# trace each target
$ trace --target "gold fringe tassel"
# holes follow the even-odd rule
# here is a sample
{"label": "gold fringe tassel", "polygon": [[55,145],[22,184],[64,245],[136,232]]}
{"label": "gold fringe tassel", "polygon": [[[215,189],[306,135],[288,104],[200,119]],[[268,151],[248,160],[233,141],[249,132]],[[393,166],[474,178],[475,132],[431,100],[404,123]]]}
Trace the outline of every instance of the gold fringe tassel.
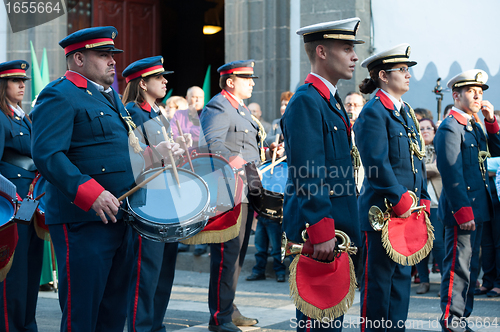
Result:
{"label": "gold fringe tassel", "polygon": [[38,217],[35,213],[34,218],[34,220],[33,220],[35,231],[38,237],[43,240],[47,241],[51,241],[50,234],[47,230],[43,229],[45,228],[40,227],[37,220]]}
{"label": "gold fringe tassel", "polygon": [[293,260],[289,267],[290,271],[289,283],[290,291],[290,295],[297,309],[302,312],[306,316],[316,320],[321,320],[325,317],[332,320],[344,315],[353,304],[355,295],[355,291],[357,286],[353,263],[349,255],[350,279],[350,284],[348,293],[341,302],[334,306],[323,310],[307,302],[300,297],[296,282],[296,273],[297,265],[301,255],[297,255]]}
{"label": "gold fringe tassel", "polygon": [[389,257],[395,262],[402,265],[407,266],[412,266],[418,263],[423,259],[428,256],[431,251],[433,247],[434,235],[434,229],[426,213],[422,212],[424,214],[427,231],[428,238],[426,244],[419,250],[415,253],[409,256],[406,256],[396,251],[392,246],[389,239],[388,225],[390,221],[386,222],[382,230],[382,243]]}
{"label": "gold fringe tassel", "polygon": [[241,210],[238,218],[236,224],[224,230],[210,231],[202,231],[191,237],[184,240],[178,241],[184,244],[190,245],[203,244],[218,243],[222,243],[226,242],[235,238],[239,235],[241,223]]}
{"label": "gold fringe tassel", "polygon": [[9,261],[4,267],[0,269],[0,282],[3,282],[5,279],[7,275],[11,268],[15,252],[15,250],[9,260]]}

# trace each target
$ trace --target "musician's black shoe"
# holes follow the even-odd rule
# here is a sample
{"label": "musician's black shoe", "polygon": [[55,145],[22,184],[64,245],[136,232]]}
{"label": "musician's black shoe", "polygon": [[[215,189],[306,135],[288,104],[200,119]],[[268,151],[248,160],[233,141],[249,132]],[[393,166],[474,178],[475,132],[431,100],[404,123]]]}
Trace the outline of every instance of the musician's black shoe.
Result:
{"label": "musician's black shoe", "polygon": [[285,282],[286,280],[285,274],[277,274],[276,277],[277,282]]}
{"label": "musician's black shoe", "polygon": [[207,248],[195,248],[194,252],[193,253],[194,256],[200,256],[206,253],[207,252]]}
{"label": "musician's black shoe", "polygon": [[266,278],[265,274],[259,274],[253,273],[245,279],[248,281],[265,280]]}
{"label": "musician's black shoe", "polygon": [[219,325],[209,325],[208,327],[209,331],[218,332],[241,332],[241,328],[240,330],[236,325],[231,322],[229,322]]}

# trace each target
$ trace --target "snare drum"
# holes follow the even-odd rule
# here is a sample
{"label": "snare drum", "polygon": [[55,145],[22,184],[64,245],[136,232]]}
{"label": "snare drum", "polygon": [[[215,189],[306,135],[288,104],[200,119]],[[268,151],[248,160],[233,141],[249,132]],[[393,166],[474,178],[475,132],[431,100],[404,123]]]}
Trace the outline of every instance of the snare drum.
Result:
{"label": "snare drum", "polygon": [[[288,176],[288,167],[286,161],[283,161],[274,166],[272,175],[270,169],[263,173],[261,181],[262,185],[262,189],[257,192],[249,194],[250,199],[249,199],[256,212],[261,216],[276,221],[281,221],[283,214],[283,202],[285,189]],[[271,164],[271,161],[267,161],[258,168],[261,171]]]}
{"label": "snare drum", "polygon": [[16,187],[11,182],[1,175],[0,176],[0,281],[2,283],[11,267],[16,246],[17,246],[18,238],[17,224],[11,221],[15,215],[16,209],[16,205],[14,199],[16,196]]}
{"label": "snare drum", "polygon": [[[127,198],[129,212],[134,218],[128,221],[134,229],[143,237],[150,240],[160,242],[174,242],[191,237],[203,229],[211,216],[210,205],[210,193],[206,182],[199,176],[189,171],[182,169],[177,169],[180,183],[179,187],[172,173],[170,165],[165,171]],[[155,168],[144,172],[137,178],[137,183],[143,182],[162,168]]]}
{"label": "snare drum", "polygon": [[[219,155],[208,153],[202,153],[200,154],[193,152],[191,156],[194,172],[202,178],[207,184],[210,191],[210,207],[215,210],[216,216],[234,208],[235,205],[240,203],[235,201],[237,185],[237,177],[232,167],[226,159]],[[190,164],[186,161],[181,167],[181,168],[190,170]]]}

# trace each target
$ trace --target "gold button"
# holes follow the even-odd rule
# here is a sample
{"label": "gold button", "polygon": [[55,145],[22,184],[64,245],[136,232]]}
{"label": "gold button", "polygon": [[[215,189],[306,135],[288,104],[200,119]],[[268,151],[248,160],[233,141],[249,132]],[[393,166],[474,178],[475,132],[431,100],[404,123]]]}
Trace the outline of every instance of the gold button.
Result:
{"label": "gold button", "polygon": [[21,177],[21,174],[18,174],[18,177]]}
{"label": "gold button", "polygon": [[400,132],[400,136],[403,136],[403,134],[404,133]]}
{"label": "gold button", "polygon": [[467,190],[470,190],[470,186],[469,187],[468,185]]}
{"label": "gold button", "polygon": [[248,129],[245,129],[245,133],[248,133]]}
{"label": "gold button", "polygon": [[337,131],[337,127],[335,126],[334,125],[334,130]]}
{"label": "gold button", "polygon": [[20,132],[21,137],[23,134],[24,136],[23,132]]}
{"label": "gold button", "polygon": [[241,115],[244,116],[246,114],[243,112],[241,112]]}
{"label": "gold button", "polygon": [[455,214],[453,213],[455,212],[451,211],[452,214]]}
{"label": "gold button", "polygon": [[471,144],[471,147],[474,147],[474,144]]}
{"label": "gold button", "polygon": [[156,132],[159,134],[161,134],[161,132],[159,131]]}
{"label": "gold button", "polygon": [[488,187],[488,184],[486,184],[486,187]]}
{"label": "gold button", "polygon": [[417,170],[416,168],[415,173],[418,173],[418,169]]}
{"label": "gold button", "polygon": [[418,188],[415,188],[415,192],[418,192]]}
{"label": "gold button", "polygon": [[102,172],[105,172],[106,169],[104,168],[102,168]]}
{"label": "gold button", "polygon": [[330,192],[331,197],[332,196],[334,195],[334,191],[332,189]]}

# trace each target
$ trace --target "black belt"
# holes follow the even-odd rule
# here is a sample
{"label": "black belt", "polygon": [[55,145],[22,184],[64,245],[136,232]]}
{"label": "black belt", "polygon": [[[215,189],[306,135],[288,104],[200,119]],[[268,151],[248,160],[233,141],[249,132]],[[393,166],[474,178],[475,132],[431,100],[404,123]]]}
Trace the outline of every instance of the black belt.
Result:
{"label": "black belt", "polygon": [[30,157],[24,155],[20,155],[20,154],[10,149],[5,149],[3,153],[2,161],[24,169],[32,172],[37,170],[37,169],[33,161]]}

